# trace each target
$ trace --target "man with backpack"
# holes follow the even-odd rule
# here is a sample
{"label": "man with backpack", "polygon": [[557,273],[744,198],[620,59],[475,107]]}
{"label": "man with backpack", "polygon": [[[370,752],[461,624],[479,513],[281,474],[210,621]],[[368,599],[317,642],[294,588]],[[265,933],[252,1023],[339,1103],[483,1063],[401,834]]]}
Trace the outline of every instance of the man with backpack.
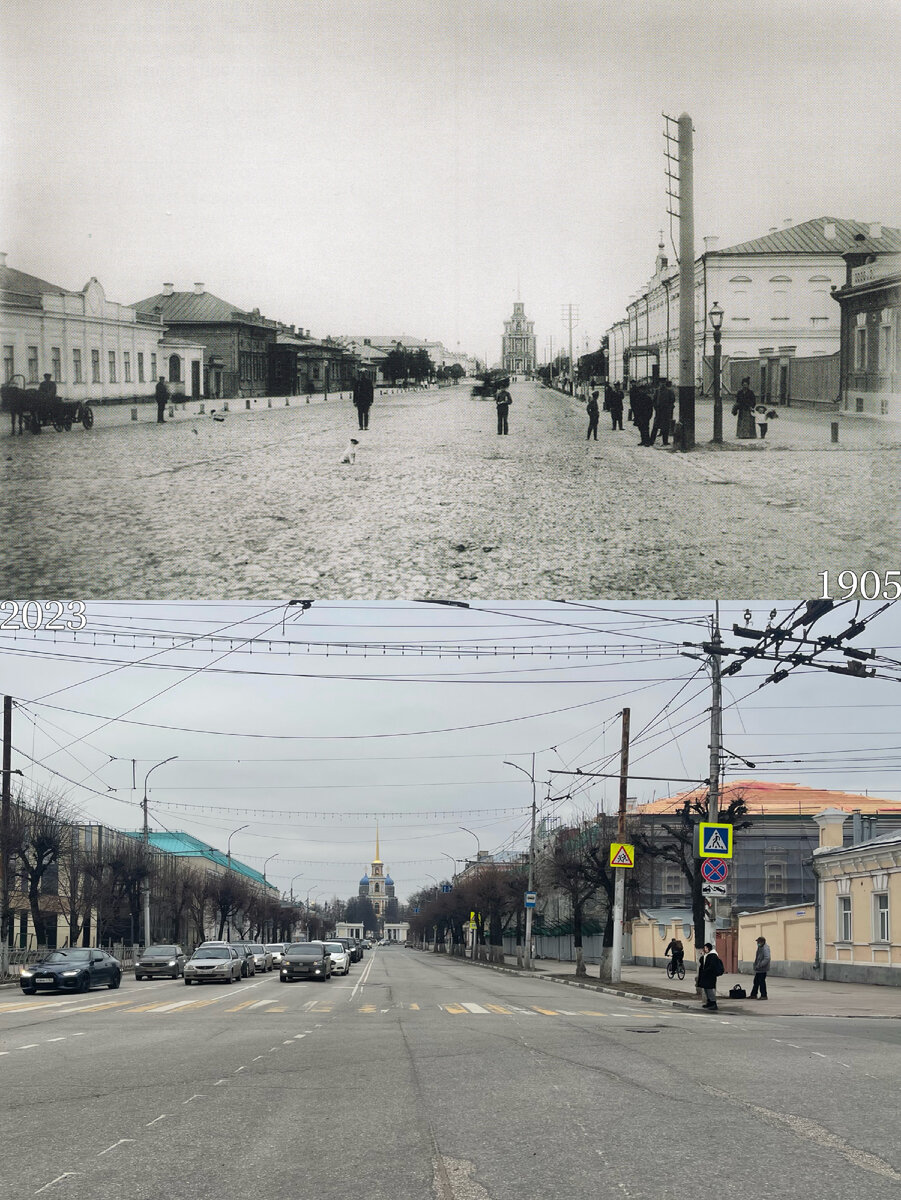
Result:
{"label": "man with backpack", "polygon": [[698,960],[697,986],[705,992],[706,999],[702,1007],[711,1010],[717,1010],[716,986],[718,978],[723,975],[725,969],[722,961],[710,943],[705,943],[703,948],[704,952]]}

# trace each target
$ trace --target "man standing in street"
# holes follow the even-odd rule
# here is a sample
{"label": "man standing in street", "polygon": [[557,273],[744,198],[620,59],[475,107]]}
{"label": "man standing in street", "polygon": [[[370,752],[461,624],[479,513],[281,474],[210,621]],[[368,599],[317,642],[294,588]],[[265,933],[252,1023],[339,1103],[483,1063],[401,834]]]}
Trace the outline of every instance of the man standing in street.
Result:
{"label": "man standing in street", "polygon": [[593,434],[596,441],[599,417],[599,408],[598,401],[599,393],[595,390],[588,401],[587,406],[587,412],[589,419],[588,431],[586,440],[590,440]]}
{"label": "man standing in street", "polygon": [[368,429],[369,419],[369,412],[373,402],[374,390],[373,383],[370,377],[364,373],[355,380],[353,390],[353,403],[357,410],[358,416],[359,429],[363,430]]}
{"label": "man standing in street", "polygon": [[650,440],[649,427],[653,410],[653,404],[648,388],[640,384],[634,384],[630,392],[630,405],[633,416],[633,422],[639,431],[641,439],[640,444],[647,447],[651,444]]}
{"label": "man standing in street", "polygon": [[704,952],[698,961],[698,967],[697,986],[704,991],[706,999],[702,1007],[711,1010],[717,1010],[716,986],[717,980],[724,972],[723,964],[711,943],[704,943]]}
{"label": "man standing in street", "polygon": [[750,998],[766,1000],[767,996],[766,976],[769,969],[771,958],[771,952],[764,937],[757,937],[757,949],[753,966],[754,976]]}
{"label": "man standing in street", "polygon": [[512,398],[508,389],[509,379],[503,380],[495,397],[497,412],[497,431],[498,435],[508,435],[508,415],[510,406],[512,403]]}
{"label": "man standing in street", "polygon": [[160,376],[155,389],[155,395],[157,407],[157,423],[165,423],[164,415],[166,406],[169,400],[170,396],[169,390],[163,376]]}
{"label": "man standing in street", "polygon": [[622,431],[623,425],[624,394],[618,380],[612,389],[610,389],[610,395],[608,401],[608,408],[611,418],[613,431],[619,430]]}
{"label": "man standing in street", "polygon": [[659,383],[654,402],[654,410],[655,416],[654,425],[650,435],[649,444],[654,445],[658,433],[660,433],[663,446],[668,446],[675,405],[675,393],[667,378],[663,376]]}

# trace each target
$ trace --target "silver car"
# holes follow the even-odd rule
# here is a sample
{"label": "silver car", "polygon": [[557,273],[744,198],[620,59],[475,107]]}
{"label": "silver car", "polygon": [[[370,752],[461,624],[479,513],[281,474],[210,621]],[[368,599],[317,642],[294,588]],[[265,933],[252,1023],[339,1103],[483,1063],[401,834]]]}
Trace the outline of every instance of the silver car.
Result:
{"label": "silver car", "polygon": [[266,949],[271,953],[273,966],[279,966],[283,959],[287,944],[283,943],[271,943],[266,945]]}
{"label": "silver car", "polygon": [[242,963],[237,951],[233,947],[223,944],[200,946],[184,966],[184,985],[195,983],[224,981],[230,984],[241,977]]}
{"label": "silver car", "polygon": [[351,962],[350,954],[346,946],[341,941],[328,941],[325,944],[331,958],[333,973],[346,975],[349,973]]}
{"label": "silver car", "polygon": [[135,980],[140,980],[157,976],[165,976],[176,979],[183,974],[187,956],[181,946],[170,944],[151,945],[135,960],[134,969]]}
{"label": "silver car", "polygon": [[248,948],[253,954],[255,961],[255,967],[257,971],[268,972],[273,969],[273,958],[271,953],[265,945],[261,944],[248,944]]}

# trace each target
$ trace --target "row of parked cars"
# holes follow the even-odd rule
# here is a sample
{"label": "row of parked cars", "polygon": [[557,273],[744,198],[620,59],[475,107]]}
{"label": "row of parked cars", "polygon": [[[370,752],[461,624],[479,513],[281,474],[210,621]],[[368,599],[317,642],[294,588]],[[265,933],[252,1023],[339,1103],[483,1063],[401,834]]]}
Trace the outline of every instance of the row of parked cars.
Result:
{"label": "row of parked cars", "polygon": [[[134,970],[136,981],[164,977],[183,980],[186,985],[208,981],[232,982],[263,972],[278,970],[283,983],[298,978],[330,978],[333,973],[348,974],[352,963],[361,959],[370,942],[346,938],[298,943],[254,943],[219,941],[204,941],[190,956],[177,944],[151,945],[135,959]],[[112,989],[120,987],[123,971],[119,960],[99,948],[66,947],[53,951],[39,963],[23,968],[20,975],[20,987],[25,994],[34,995],[40,990],[85,992],[100,983]]]}

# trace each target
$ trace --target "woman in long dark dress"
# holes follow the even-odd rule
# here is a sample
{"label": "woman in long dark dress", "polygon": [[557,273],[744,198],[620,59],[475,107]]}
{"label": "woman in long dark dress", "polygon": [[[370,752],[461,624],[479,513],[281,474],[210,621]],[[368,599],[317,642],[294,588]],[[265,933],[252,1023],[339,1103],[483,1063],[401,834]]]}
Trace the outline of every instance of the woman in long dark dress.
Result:
{"label": "woman in long dark dress", "polygon": [[755,415],[756,396],[750,388],[750,376],[742,379],[742,385],[736,396],[735,406],[733,410],[737,417],[737,425],[736,436],[741,439],[756,439],[757,435]]}

